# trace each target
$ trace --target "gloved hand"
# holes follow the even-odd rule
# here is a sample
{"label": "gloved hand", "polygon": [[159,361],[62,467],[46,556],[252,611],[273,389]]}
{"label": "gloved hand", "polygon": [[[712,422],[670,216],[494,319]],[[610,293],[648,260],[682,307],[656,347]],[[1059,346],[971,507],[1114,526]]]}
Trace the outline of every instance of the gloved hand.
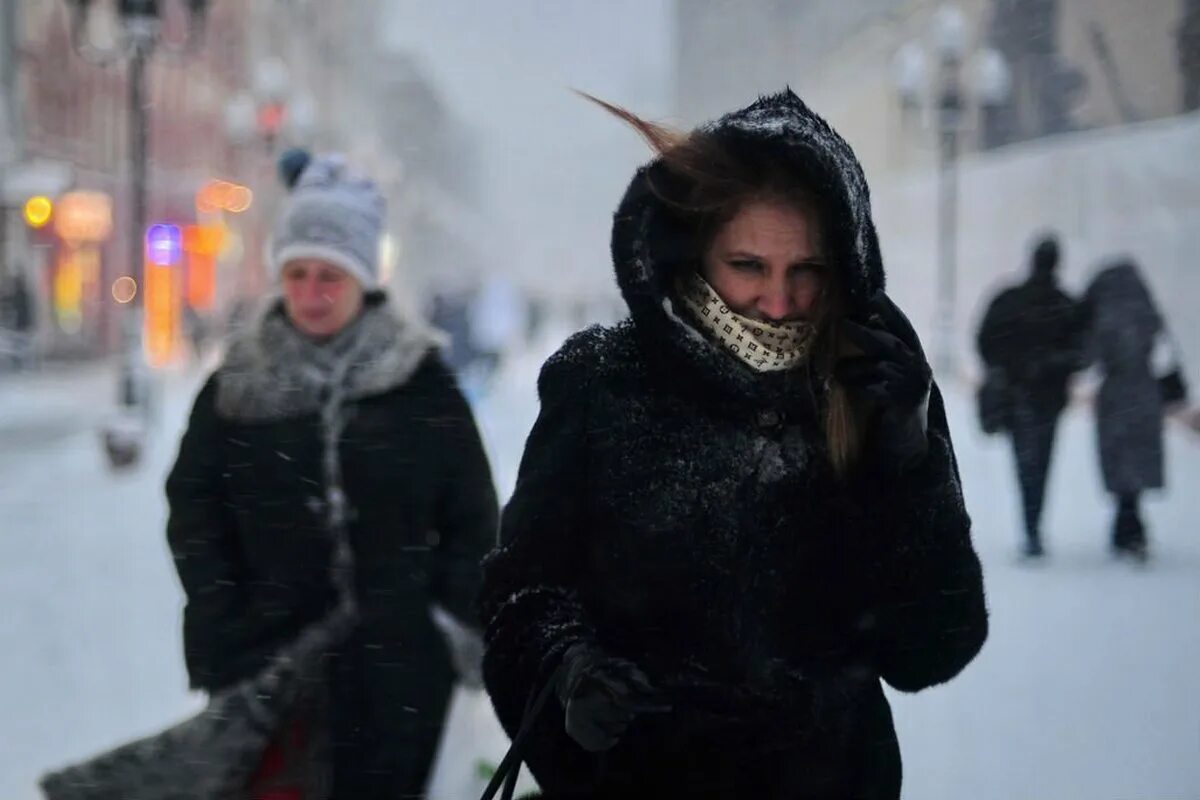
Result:
{"label": "gloved hand", "polygon": [[555,690],[565,709],[565,730],[585,751],[600,752],[613,748],[638,714],[667,712],[671,707],[651,685],[644,673],[630,661],[610,656],[594,646],[580,643],[566,650]]}
{"label": "gloved hand", "polygon": [[874,411],[875,435],[880,457],[901,473],[923,459],[928,447],[926,432],[928,403],[932,374],[915,332],[906,317],[883,292],[878,292],[868,303],[864,321],[844,320],[842,330],[847,339],[862,351],[862,355],[840,360],[835,370],[835,376],[849,391],[865,399]]}

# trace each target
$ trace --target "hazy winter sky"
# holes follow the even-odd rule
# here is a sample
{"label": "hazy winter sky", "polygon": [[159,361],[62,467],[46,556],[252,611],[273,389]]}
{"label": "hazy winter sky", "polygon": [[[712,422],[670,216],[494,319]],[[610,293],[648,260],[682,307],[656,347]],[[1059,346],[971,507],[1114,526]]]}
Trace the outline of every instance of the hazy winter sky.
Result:
{"label": "hazy winter sky", "polygon": [[644,146],[628,129],[570,92],[572,86],[623,104],[648,115],[661,118],[670,112],[674,67],[670,0],[506,0],[500,4],[469,0],[394,0],[388,30],[389,43],[416,53],[456,114],[474,130],[482,149],[484,213],[500,227],[497,237],[513,240],[501,246],[511,258],[526,262],[513,268],[540,271],[547,261],[567,261],[588,275],[607,268],[607,239],[612,211],[635,166],[648,156]]}

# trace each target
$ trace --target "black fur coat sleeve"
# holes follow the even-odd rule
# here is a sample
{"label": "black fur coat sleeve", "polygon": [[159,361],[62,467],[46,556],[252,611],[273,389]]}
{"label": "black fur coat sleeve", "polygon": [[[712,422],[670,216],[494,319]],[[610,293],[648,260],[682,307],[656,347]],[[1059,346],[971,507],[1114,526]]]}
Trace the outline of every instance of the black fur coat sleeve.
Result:
{"label": "black fur coat sleeve", "polygon": [[595,636],[573,586],[577,586],[585,515],[585,488],[587,479],[585,413],[587,390],[586,370],[575,364],[566,350],[545,364],[538,383],[541,411],[527,441],[515,490],[501,517],[501,544],[486,560],[479,608],[486,625],[484,676],[500,719],[511,735],[519,726],[525,699],[548,679],[568,646]]}
{"label": "black fur coat sleeve", "polygon": [[481,554],[486,554],[496,545],[498,506],[489,463],[470,407],[448,372],[445,376],[444,395],[438,399],[438,407],[443,409],[436,421],[446,442],[448,468],[435,502],[436,525],[439,536],[432,561],[429,587],[430,599],[469,627],[478,629],[482,627],[475,608],[481,580]]}
{"label": "black fur coat sleeve", "polygon": [[941,393],[933,386],[928,411],[929,452],[914,470],[897,478],[876,472],[864,476],[856,487],[860,508],[867,510],[871,522],[863,527],[860,558],[872,566],[866,572],[874,596],[873,612],[865,621],[875,666],[883,679],[898,690],[913,692],[950,680],[972,660],[987,638],[988,626],[981,567],[970,540],[970,521],[965,505]]}
{"label": "black fur coat sleeve", "polygon": [[216,379],[210,378],[198,395],[181,442],[178,457],[165,485],[169,508],[167,539],[187,600],[183,618],[185,657],[191,688],[212,691],[235,681],[240,674],[233,655],[245,653],[261,640],[260,631],[253,629],[250,599],[244,589],[244,558],[240,549],[235,521],[224,492],[220,423],[215,410]]}

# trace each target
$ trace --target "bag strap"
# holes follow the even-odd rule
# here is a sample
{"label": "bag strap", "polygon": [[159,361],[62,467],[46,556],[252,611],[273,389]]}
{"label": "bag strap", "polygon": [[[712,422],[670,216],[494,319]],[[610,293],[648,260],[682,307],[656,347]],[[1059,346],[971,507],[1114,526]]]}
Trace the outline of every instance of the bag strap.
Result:
{"label": "bag strap", "polygon": [[502,800],[512,800],[528,740],[531,735],[538,717],[552,694],[562,667],[559,666],[540,689],[532,691],[524,709],[521,724],[516,735],[513,739],[509,749],[500,763],[484,791],[481,800],[493,800],[502,782],[505,790],[501,796]]}

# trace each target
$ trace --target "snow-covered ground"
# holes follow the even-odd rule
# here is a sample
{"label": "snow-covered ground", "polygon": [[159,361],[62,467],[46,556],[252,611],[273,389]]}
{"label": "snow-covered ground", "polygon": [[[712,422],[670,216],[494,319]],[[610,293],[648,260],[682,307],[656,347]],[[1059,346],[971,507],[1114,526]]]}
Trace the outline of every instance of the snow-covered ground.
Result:
{"label": "snow-covered ground", "polygon": [[[905,798],[1156,800],[1200,796],[1200,632],[1200,439],[1172,426],[1168,450],[1170,493],[1147,503],[1155,559],[1144,569],[1110,562],[1105,549],[1109,511],[1094,464],[1090,420],[1083,409],[1072,410],[1060,432],[1045,525],[1051,559],[1033,568],[1015,562],[1018,518],[1010,454],[1005,442],[976,434],[969,394],[951,386],[948,393],[962,472],[986,574],[992,617],[992,635],[980,658],[950,685],[913,696],[892,696],[905,760]],[[179,640],[180,592],[163,538],[164,504],[161,486],[200,374],[175,374],[165,380],[160,430],[138,471],[114,475],[105,468],[94,432],[113,396],[111,371],[94,367],[47,374],[0,376],[0,716],[0,798],[32,800],[40,772],[170,723],[198,707],[202,698],[187,691]],[[537,410],[534,383],[541,357],[553,344],[553,334],[538,350],[505,366],[501,384],[479,403],[479,416],[503,495],[511,490],[523,440]],[[459,721],[482,726],[484,743],[453,742],[445,754],[502,750],[494,725],[479,721],[483,704],[460,695]],[[472,758],[445,765],[437,783],[443,797],[459,796],[475,765]]]}

